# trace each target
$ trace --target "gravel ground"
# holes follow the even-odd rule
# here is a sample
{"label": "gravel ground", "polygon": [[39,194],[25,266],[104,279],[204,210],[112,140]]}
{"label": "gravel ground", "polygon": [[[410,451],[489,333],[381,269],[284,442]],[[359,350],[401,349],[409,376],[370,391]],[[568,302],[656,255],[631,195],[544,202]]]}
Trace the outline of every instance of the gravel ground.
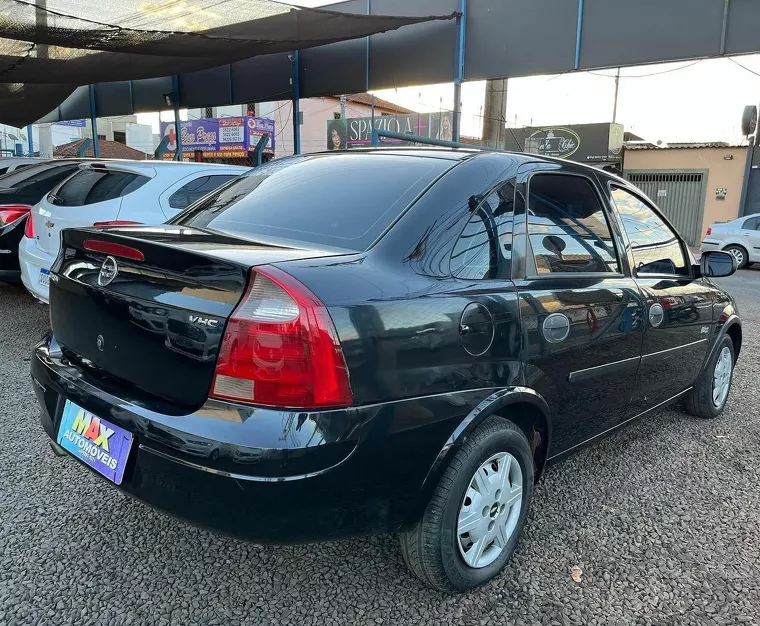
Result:
{"label": "gravel ground", "polygon": [[[460,597],[448,597],[425,589],[406,572],[393,537],[379,537],[308,546],[276,548],[245,544],[184,525],[125,497],[69,460],[53,457],[38,422],[38,407],[29,382],[28,354],[47,324],[47,311],[18,288],[0,286],[0,427],[4,436],[0,448],[0,624],[175,624],[180,625],[379,624],[606,624],[760,624],[760,426],[757,420],[760,337],[760,270],[744,270],[723,282],[737,295],[744,320],[744,347],[725,416],[715,421],[696,420],[675,409],[636,423],[550,469],[536,492],[531,519],[510,567],[489,586]],[[570,576],[574,566],[583,569],[579,583]]]}

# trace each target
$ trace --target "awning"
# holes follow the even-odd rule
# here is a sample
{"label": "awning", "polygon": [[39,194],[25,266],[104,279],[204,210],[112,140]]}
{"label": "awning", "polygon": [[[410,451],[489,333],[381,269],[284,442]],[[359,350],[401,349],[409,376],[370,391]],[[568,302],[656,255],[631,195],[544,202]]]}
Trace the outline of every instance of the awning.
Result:
{"label": "awning", "polygon": [[321,10],[296,8],[267,0],[88,0],[20,0],[0,0],[0,121],[15,126],[23,126],[39,119],[59,105],[77,86],[105,82],[161,77],[210,68],[260,55],[303,49],[367,36],[422,22],[453,19],[454,15],[403,17],[352,14]]}

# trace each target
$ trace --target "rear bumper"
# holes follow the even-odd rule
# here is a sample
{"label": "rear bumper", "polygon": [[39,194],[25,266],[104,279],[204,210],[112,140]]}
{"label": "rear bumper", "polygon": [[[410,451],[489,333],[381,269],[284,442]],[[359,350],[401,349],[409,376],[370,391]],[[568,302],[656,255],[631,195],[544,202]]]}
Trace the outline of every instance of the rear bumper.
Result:
{"label": "rear bumper", "polygon": [[120,489],[151,506],[201,526],[260,543],[297,543],[373,533],[394,532],[415,522],[427,499],[422,486],[446,440],[468,411],[466,407],[488,395],[488,390],[461,392],[367,407],[311,413],[299,413],[256,408],[211,401],[192,414],[176,415],[154,412],[104,391],[82,370],[64,361],[55,340],[37,345],[32,357],[31,371],[36,394],[42,406],[41,423],[54,442],[66,399],[133,433],[135,438]]}
{"label": "rear bumper", "polygon": [[40,270],[43,269],[49,270],[56,258],[40,250],[36,245],[34,240],[24,237],[19,244],[19,257],[21,272],[21,280],[28,291],[36,298],[45,303],[49,303],[49,287],[39,283]]}

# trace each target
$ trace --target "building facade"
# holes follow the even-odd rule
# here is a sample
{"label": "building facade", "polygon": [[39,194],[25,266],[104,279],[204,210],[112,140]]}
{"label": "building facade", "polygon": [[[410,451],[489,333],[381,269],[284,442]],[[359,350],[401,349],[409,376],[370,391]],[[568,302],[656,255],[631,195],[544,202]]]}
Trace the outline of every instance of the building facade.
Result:
{"label": "building facade", "polygon": [[721,142],[707,143],[669,144],[666,148],[649,145],[626,145],[624,159],[624,176],[652,199],[691,246],[698,246],[710,223],[729,221],[738,218],[747,150],[747,146],[733,145]]}

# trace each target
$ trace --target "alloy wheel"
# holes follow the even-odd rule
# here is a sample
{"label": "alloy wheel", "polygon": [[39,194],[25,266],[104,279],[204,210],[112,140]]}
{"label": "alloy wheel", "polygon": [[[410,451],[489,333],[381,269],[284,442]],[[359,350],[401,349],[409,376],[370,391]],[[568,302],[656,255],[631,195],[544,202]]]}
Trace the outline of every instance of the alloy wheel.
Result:
{"label": "alloy wheel", "polygon": [[522,507],[523,491],[523,474],[518,460],[509,453],[503,452],[493,455],[481,464],[471,479],[459,511],[457,531],[457,543],[462,557],[467,565],[473,568],[483,568],[494,562],[506,547],[516,528]]}
{"label": "alloy wheel", "polygon": [[717,359],[714,372],[712,397],[713,405],[717,408],[721,408],[725,402],[729,391],[733,366],[731,352],[728,346],[724,346],[721,351]]}
{"label": "alloy wheel", "polygon": [[744,252],[739,248],[733,247],[727,251],[735,258],[737,263],[737,267],[741,267],[744,262]]}

